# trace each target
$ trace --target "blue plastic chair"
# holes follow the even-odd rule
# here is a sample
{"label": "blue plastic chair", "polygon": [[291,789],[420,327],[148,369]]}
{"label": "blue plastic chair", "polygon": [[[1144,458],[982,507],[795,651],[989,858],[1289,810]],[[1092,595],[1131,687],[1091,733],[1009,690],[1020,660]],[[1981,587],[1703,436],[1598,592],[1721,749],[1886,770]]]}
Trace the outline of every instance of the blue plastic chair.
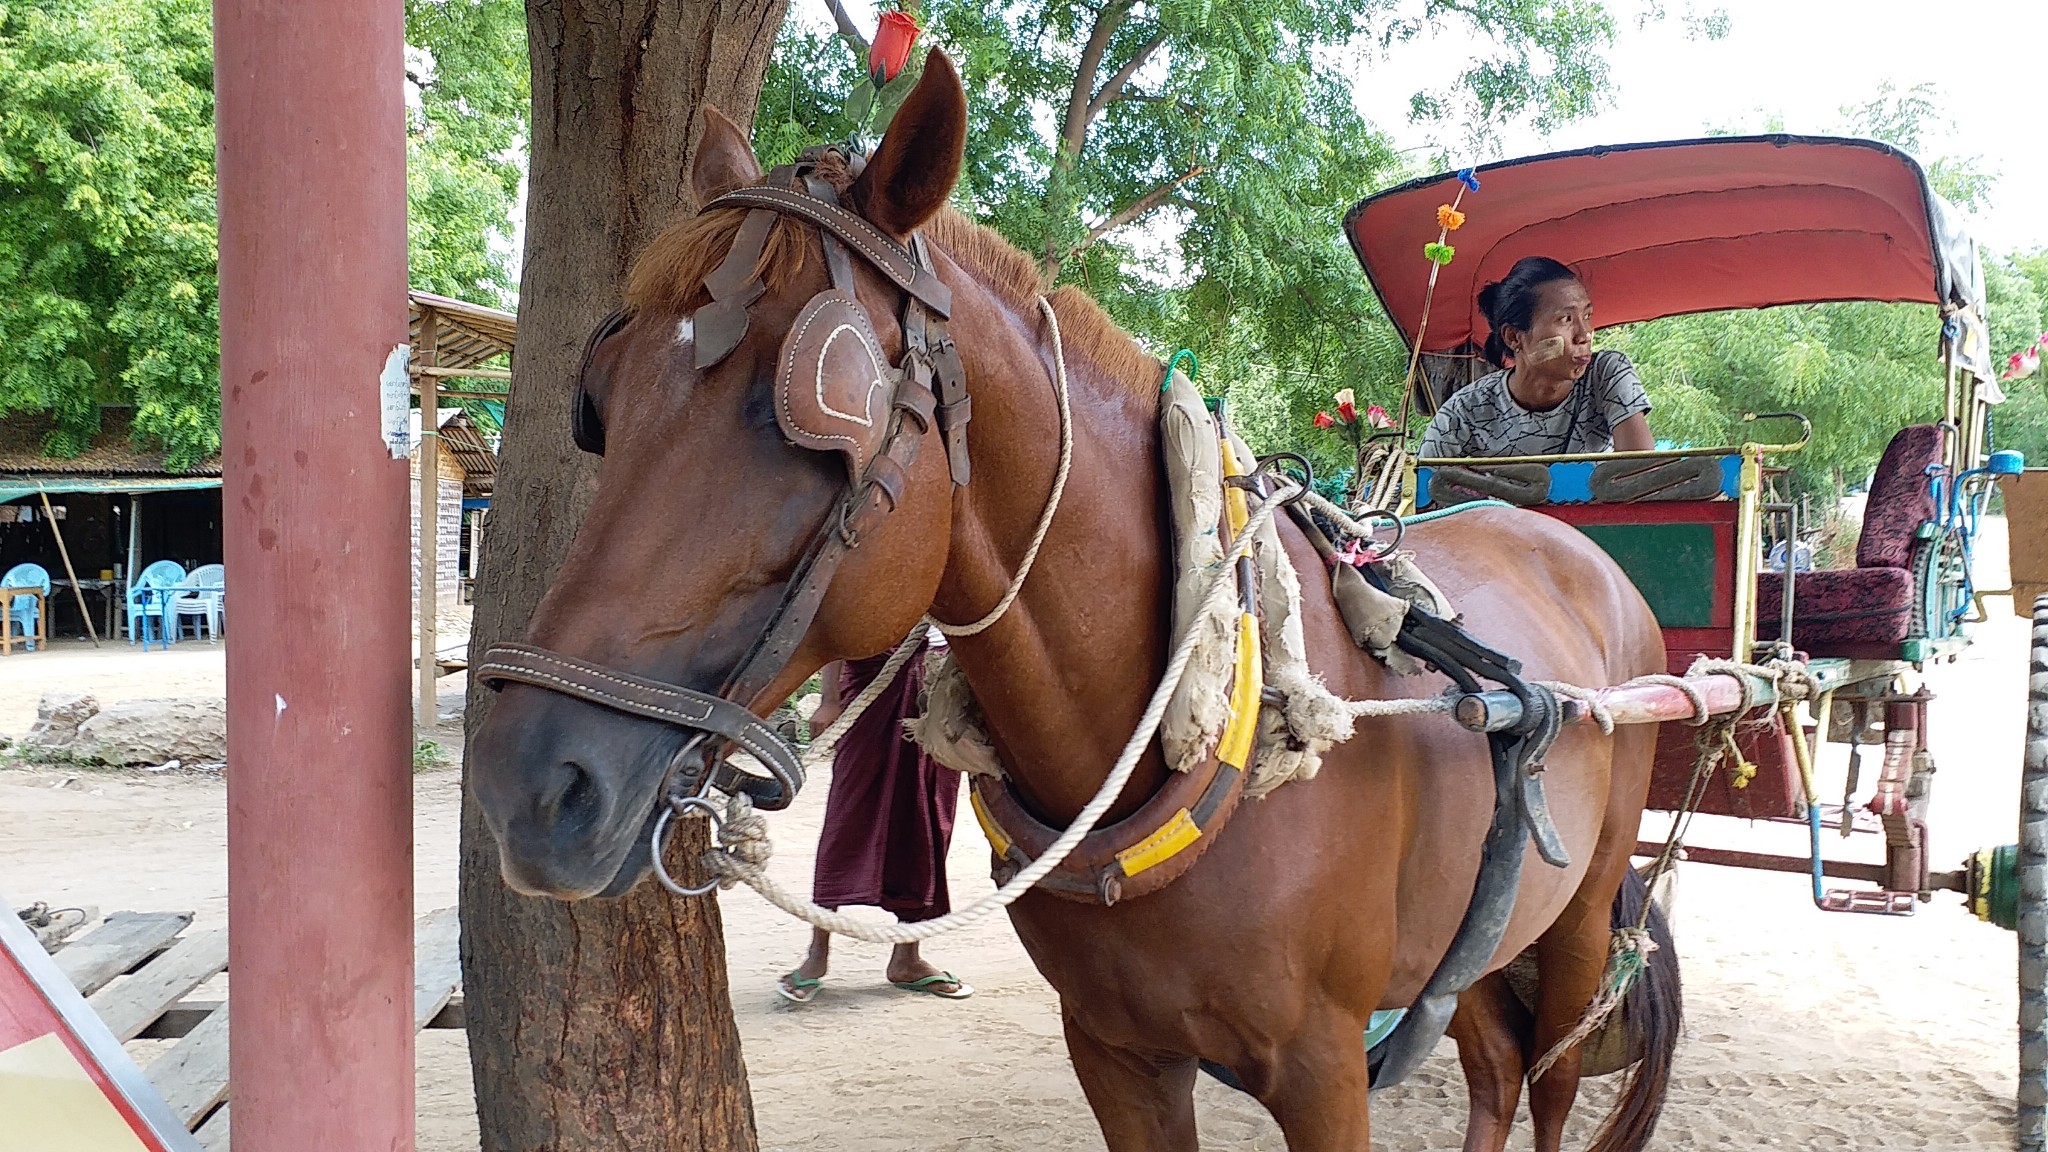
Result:
{"label": "blue plastic chair", "polygon": [[41,593],[42,598],[16,597],[11,600],[5,618],[0,620],[0,629],[4,629],[11,635],[17,624],[26,641],[26,650],[35,651],[39,641],[47,639],[41,633],[41,610],[51,591],[51,582],[48,572],[36,564],[24,563],[15,566],[0,577],[0,588],[33,588]]}
{"label": "blue plastic chair", "polygon": [[[155,617],[166,644],[171,640],[168,629],[162,627],[165,609],[170,594],[167,590],[174,587],[187,576],[183,567],[174,561],[166,560],[150,564],[131,583],[126,594],[126,610],[128,635],[131,643],[147,643],[147,637],[141,626],[146,618]],[[144,590],[153,590],[154,595],[146,594]]]}

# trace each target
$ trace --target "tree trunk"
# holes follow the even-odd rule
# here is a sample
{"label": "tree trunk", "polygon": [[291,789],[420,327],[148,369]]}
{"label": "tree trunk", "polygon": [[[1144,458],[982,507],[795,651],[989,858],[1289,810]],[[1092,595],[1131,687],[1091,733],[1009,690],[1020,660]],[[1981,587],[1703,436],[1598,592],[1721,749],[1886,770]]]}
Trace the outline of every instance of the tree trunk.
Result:
{"label": "tree trunk", "polygon": [[[698,108],[707,99],[744,128],[749,125],[787,0],[529,0],[527,8],[533,95],[530,178],[518,342],[492,520],[514,529],[489,533],[474,617],[472,659],[494,643],[522,638],[531,614],[562,561],[594,488],[595,461],[572,448],[567,419],[572,378],[586,333],[614,307],[631,259],[672,219],[695,208],[685,175],[699,134]],[[750,1152],[758,1146],[728,990],[716,901],[675,899],[650,884],[622,899],[566,904],[512,894],[499,879],[497,847],[475,804],[464,799],[461,834],[462,959],[467,1024],[483,1152]],[[473,737],[495,694],[471,684],[467,728]],[[678,853],[701,851],[702,839],[678,845]]]}

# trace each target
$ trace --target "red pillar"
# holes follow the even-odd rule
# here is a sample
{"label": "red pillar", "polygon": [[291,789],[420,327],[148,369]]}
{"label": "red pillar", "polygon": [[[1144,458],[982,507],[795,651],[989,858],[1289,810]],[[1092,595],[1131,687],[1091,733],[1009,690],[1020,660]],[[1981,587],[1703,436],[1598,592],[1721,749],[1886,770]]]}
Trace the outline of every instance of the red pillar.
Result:
{"label": "red pillar", "polygon": [[227,659],[232,1141],[238,1152],[306,1152],[316,1149],[410,1152],[414,1145],[408,466],[385,442],[379,383],[392,350],[407,341],[403,17],[400,0],[215,0],[225,560],[231,583]]}

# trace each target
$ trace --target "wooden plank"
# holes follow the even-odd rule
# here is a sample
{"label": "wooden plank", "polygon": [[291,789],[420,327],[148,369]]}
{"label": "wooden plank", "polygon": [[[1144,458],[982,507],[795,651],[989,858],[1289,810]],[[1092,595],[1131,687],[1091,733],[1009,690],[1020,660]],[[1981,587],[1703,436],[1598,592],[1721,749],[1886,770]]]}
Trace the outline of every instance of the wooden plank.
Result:
{"label": "wooden plank", "polygon": [[424,1028],[450,1002],[460,985],[459,918],[456,907],[448,907],[420,917],[416,924],[415,979],[415,1029]]}
{"label": "wooden plank", "polygon": [[[194,1135],[208,1152],[225,1152],[229,1147],[229,1106],[221,1103],[229,1096],[227,1050],[229,1007],[224,1001],[149,1069],[150,1078],[175,1112],[188,1126],[204,1118]],[[416,922],[415,993],[415,1026],[423,1027],[450,1004],[460,981],[459,916],[452,906],[423,916]]]}
{"label": "wooden plank", "polygon": [[83,996],[89,996],[165,947],[192,922],[192,913],[140,913],[115,912],[93,931],[74,940],[52,958]]}
{"label": "wooden plank", "polygon": [[231,1104],[223,1104],[193,1133],[204,1152],[230,1152],[230,1126],[229,1115]]}
{"label": "wooden plank", "polygon": [[230,1005],[223,1004],[146,1070],[148,1076],[173,1111],[188,1128],[227,1097],[229,1074],[228,1050]]}
{"label": "wooden plank", "polygon": [[446,1005],[427,1022],[426,1029],[466,1030],[466,1010],[464,998],[458,991]]}
{"label": "wooden plank", "polygon": [[88,1001],[110,1030],[123,1041],[134,1038],[178,1000],[225,969],[228,961],[228,938],[226,929],[215,929],[183,937],[129,977],[101,990]]}

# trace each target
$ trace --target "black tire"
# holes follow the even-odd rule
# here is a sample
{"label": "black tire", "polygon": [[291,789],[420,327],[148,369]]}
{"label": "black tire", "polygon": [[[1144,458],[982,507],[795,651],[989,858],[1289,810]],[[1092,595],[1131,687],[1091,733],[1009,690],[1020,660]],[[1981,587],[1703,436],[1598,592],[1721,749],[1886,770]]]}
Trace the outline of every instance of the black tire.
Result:
{"label": "black tire", "polygon": [[2027,737],[2024,749],[2018,837],[2018,1036],[2017,1147],[2023,1152],[2048,1152],[2048,595],[2034,602],[2032,644],[2030,652]]}

